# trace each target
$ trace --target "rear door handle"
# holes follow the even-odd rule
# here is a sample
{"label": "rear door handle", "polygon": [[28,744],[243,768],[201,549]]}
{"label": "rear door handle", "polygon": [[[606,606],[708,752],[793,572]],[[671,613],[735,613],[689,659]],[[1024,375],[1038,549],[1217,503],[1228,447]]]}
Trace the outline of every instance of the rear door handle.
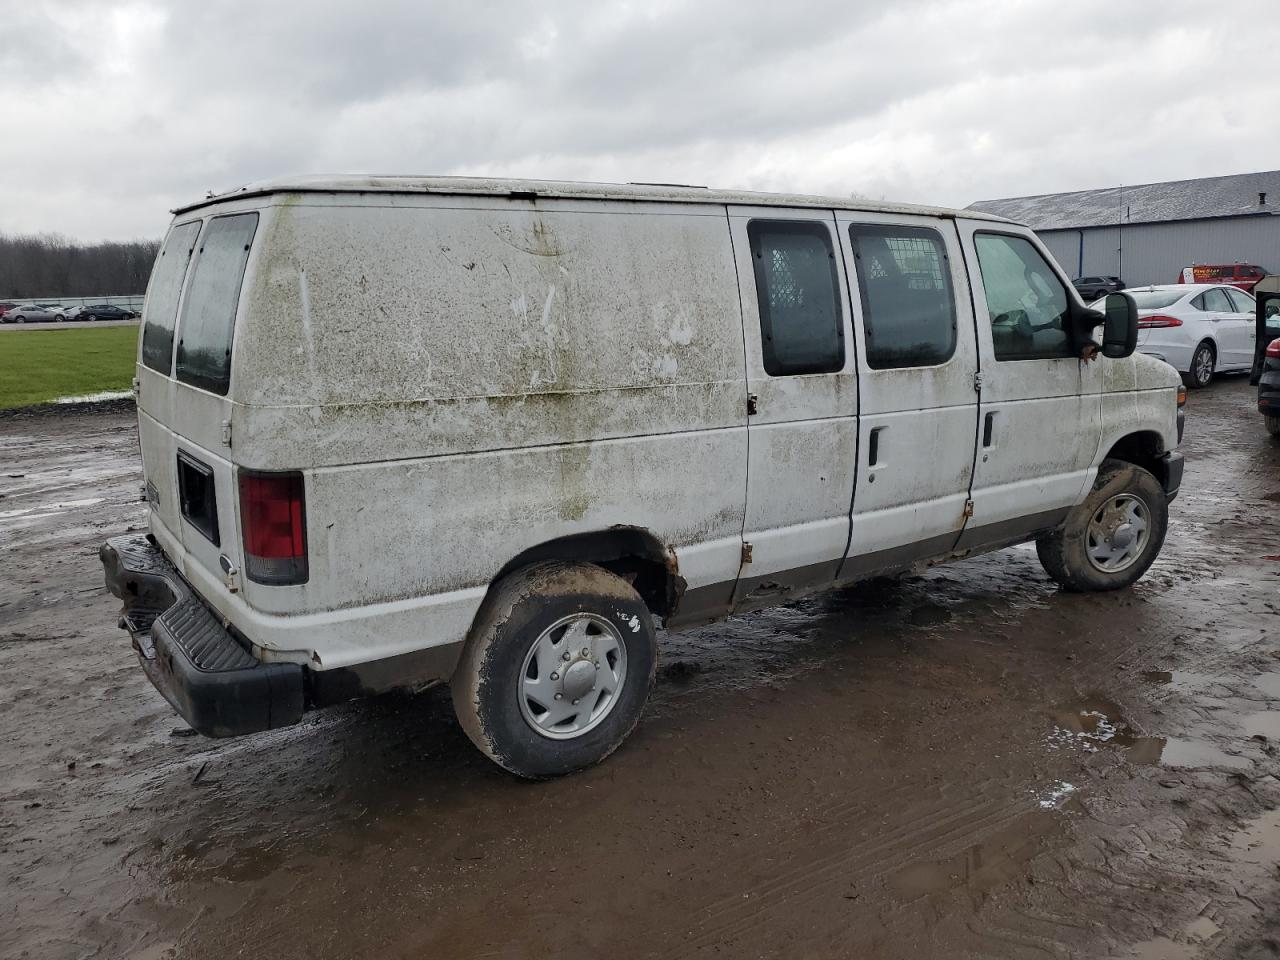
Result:
{"label": "rear door handle", "polygon": [[993,431],[995,412],[988,412],[985,416],[984,421],[982,446],[985,448],[991,448],[993,440]]}

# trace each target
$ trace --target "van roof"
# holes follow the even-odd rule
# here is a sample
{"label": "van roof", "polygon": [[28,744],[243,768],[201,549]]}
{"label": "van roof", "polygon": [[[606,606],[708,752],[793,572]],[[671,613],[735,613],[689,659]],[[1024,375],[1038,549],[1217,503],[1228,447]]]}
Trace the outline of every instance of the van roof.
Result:
{"label": "van roof", "polygon": [[631,183],[625,184],[496,178],[390,175],[301,175],[258,181],[175,208],[172,212],[178,214],[224,201],[281,193],[367,193],[502,196],[531,201],[539,198],[616,200],[646,202],[735,204],[744,205],[830,208],[887,213],[906,213],[950,218],[959,217],[1009,223],[1007,218],[976,211],[908,204],[880,202],[857,198],[710,189],[706,187],[657,183]]}

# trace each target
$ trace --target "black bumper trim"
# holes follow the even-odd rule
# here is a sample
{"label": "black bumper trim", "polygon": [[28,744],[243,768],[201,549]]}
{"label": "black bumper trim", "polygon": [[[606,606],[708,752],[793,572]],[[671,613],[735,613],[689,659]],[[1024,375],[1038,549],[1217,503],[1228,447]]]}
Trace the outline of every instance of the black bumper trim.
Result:
{"label": "black bumper trim", "polygon": [[1175,450],[1162,456],[1163,467],[1161,479],[1167,498],[1170,502],[1176,498],[1182,481],[1185,463],[1183,456]]}
{"label": "black bumper trim", "polygon": [[143,535],[112,538],[99,549],[108,589],[124,602],[120,626],[128,631],[143,670],[160,693],[195,730],[212,737],[235,736],[290,725],[300,720],[304,709],[304,672],[299,664],[263,664],[241,645],[196,595],[156,545]]}

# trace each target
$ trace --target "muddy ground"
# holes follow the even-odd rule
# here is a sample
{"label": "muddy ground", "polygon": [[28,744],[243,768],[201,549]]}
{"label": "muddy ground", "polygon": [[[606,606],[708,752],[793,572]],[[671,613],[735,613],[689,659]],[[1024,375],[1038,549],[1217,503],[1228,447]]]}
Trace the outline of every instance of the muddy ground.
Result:
{"label": "muddy ground", "polygon": [[122,412],[0,421],[0,956],[43,958],[642,957],[1280,957],[1280,447],[1266,438],[1246,383],[1234,378],[1192,396],[1185,448],[1189,464],[1164,554],[1139,586],[1113,595],[1075,596],[1057,591],[1027,546],[662,638],[663,667],[650,709],[630,741],[603,766],[552,784],[519,783],[479,756],[455,723],[444,691],[389,696],[312,715],[299,727],[229,742],[192,737],[140,674],[103,584],[95,549],[105,537],[143,523],[133,419]]}

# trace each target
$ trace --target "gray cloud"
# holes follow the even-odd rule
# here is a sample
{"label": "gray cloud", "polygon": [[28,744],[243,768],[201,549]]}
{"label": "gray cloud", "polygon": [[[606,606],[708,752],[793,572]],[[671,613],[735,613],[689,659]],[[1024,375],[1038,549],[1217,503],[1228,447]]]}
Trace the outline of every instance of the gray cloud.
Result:
{"label": "gray cloud", "polygon": [[294,172],[492,173],[535,177],[669,181],[872,196],[960,205],[982,198],[1268,168],[1280,144],[1264,109],[1280,83],[1258,50],[1279,46],[1268,0],[1244,0],[1234,6],[1230,26],[1214,26],[1198,0],[1116,4],[1108,0],[901,0],[891,3],[793,1],[784,5],[711,2],[414,4],[375,0],[297,4],[239,0],[134,0],[0,0],[0,127],[9,132],[0,153],[0,231],[54,230],[90,240],[160,234],[171,206],[245,181]]}

